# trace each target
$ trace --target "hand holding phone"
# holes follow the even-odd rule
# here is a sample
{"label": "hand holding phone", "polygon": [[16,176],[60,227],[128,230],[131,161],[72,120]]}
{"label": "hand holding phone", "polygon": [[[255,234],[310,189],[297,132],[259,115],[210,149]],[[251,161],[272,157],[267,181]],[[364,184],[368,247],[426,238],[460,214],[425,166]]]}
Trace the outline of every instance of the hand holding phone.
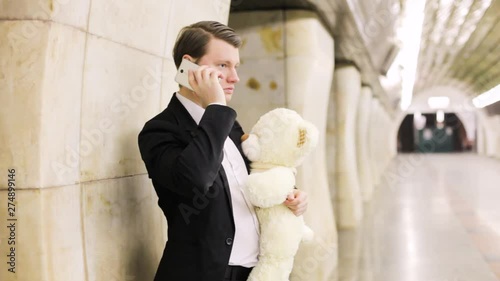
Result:
{"label": "hand holding phone", "polygon": [[212,103],[226,104],[225,94],[223,89],[219,82],[221,75],[220,71],[205,65],[200,66],[186,59],[183,59],[175,77],[175,81],[181,85],[191,90],[199,99],[202,107],[205,107]]}

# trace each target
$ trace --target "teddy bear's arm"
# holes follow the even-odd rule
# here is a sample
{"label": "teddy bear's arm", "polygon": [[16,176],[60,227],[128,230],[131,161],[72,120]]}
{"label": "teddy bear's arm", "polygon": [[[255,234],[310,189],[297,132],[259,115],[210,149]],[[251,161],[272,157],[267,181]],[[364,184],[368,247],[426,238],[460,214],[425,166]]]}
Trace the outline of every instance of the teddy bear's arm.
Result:
{"label": "teddy bear's arm", "polygon": [[295,177],[293,172],[290,168],[282,167],[276,167],[263,172],[253,173],[249,175],[246,184],[245,192],[252,204],[258,207],[265,208],[271,207],[283,203],[286,199],[287,195],[292,192],[295,184]]}

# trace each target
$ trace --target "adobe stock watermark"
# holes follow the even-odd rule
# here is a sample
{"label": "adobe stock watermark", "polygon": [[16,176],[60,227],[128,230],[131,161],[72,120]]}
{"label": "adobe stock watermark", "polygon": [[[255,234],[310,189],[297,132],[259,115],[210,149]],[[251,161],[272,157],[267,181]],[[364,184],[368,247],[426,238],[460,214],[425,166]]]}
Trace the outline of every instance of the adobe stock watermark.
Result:
{"label": "adobe stock watermark", "polygon": [[69,145],[65,145],[65,153],[57,158],[57,160],[52,161],[50,165],[52,170],[60,180],[68,173],[72,172],[78,167],[80,158],[87,157],[93,153],[96,147],[102,146],[106,137],[112,130],[118,121],[121,121],[129,117],[131,113],[147,99],[150,92],[158,90],[161,86],[161,82],[162,78],[168,78],[167,74],[161,71],[161,63],[154,68],[150,67],[146,69],[146,73],[141,80],[141,84],[134,87],[126,94],[118,97],[109,104],[108,111],[111,116],[106,117],[100,120],[95,128],[88,130],[82,128],[80,145],[76,148]]}

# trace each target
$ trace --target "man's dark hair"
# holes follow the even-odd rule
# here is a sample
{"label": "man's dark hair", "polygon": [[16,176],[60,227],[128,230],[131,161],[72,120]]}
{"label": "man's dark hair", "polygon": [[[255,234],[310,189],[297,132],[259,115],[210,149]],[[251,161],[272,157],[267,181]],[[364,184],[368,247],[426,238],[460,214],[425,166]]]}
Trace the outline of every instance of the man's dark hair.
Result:
{"label": "man's dark hair", "polygon": [[229,27],[221,23],[214,21],[201,21],[185,27],[180,31],[173,49],[173,57],[176,68],[179,68],[183,56],[186,54],[196,59],[200,58],[206,54],[207,49],[206,47],[211,38],[216,38],[222,40],[237,48],[241,47],[241,38]]}

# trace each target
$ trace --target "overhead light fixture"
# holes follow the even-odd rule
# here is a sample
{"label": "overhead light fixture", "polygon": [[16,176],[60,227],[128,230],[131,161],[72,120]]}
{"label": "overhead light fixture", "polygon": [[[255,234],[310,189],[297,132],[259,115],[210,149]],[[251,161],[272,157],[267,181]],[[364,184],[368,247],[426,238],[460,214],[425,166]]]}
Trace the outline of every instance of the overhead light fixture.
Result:
{"label": "overhead light fixture", "polygon": [[432,97],[428,98],[428,104],[431,109],[443,109],[448,108],[448,107],[450,103],[450,98],[448,97],[443,96],[440,96],[436,97]]}
{"label": "overhead light fixture", "polygon": [[443,110],[438,110],[436,114],[436,120],[439,124],[440,123],[444,122],[445,118],[445,115]]}
{"label": "overhead light fixture", "polygon": [[500,83],[499,85],[480,95],[472,100],[473,103],[476,108],[483,108],[487,106],[497,102],[500,101]]}

